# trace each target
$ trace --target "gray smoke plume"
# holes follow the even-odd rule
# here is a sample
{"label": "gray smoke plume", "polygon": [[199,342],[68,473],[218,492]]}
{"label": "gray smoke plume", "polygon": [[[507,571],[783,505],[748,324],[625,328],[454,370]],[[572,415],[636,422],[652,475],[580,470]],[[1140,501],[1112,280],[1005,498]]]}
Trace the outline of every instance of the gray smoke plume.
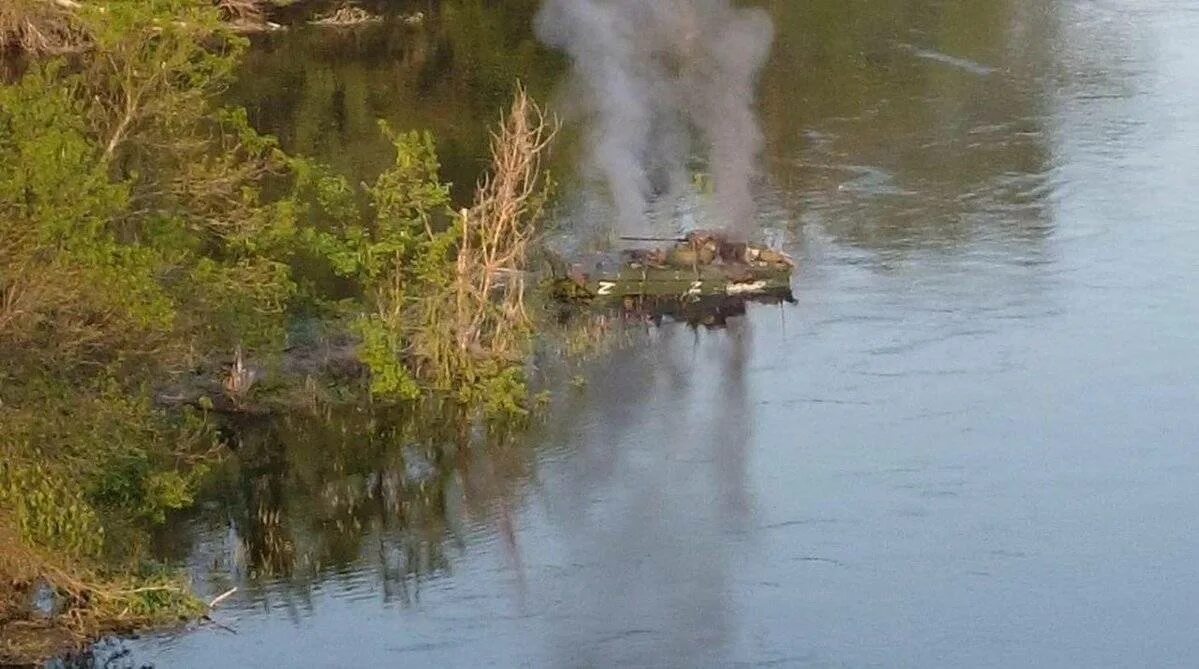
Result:
{"label": "gray smoke plume", "polygon": [[773,25],[765,11],[735,7],[730,0],[545,0],[537,17],[537,35],[545,43],[570,55],[580,87],[583,107],[595,118],[588,164],[607,185],[618,212],[618,226],[622,232],[637,232],[646,228],[646,214],[653,198],[690,182],[685,166],[696,141],[707,151],[708,169],[714,181],[718,217],[728,229],[745,234],[755,212],[750,188],[763,140],[754,109],[754,91],[757,74],[768,56],[773,39]]}

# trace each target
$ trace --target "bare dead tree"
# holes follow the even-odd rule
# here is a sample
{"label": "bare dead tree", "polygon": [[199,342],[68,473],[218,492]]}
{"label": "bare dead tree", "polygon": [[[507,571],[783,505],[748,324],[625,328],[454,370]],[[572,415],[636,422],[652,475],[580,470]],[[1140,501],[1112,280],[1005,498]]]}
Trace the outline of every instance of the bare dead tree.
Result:
{"label": "bare dead tree", "polygon": [[521,86],[491,140],[492,168],[477,187],[473,206],[461,213],[462,238],[457,261],[456,299],[457,345],[463,353],[504,356],[515,353],[521,332],[529,328],[529,317],[525,308],[525,278],[528,250],[537,233],[537,224],[545,204],[547,183],[542,169],[544,156],[559,127],[556,119],[549,118]]}

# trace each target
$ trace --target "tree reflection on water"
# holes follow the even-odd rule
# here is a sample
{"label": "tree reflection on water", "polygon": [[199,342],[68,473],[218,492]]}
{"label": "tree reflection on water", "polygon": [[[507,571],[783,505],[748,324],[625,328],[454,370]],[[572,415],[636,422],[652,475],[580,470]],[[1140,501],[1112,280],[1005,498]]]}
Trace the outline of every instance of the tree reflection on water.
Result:
{"label": "tree reflection on water", "polygon": [[450,409],[419,415],[344,407],[308,414],[298,414],[237,426],[232,433],[236,452],[222,468],[194,519],[173,524],[160,539],[160,546],[175,560],[190,561],[202,580],[211,580],[215,591],[226,578],[235,579],[251,598],[267,600],[274,596],[306,600],[310,588],[325,579],[352,587],[365,579],[381,585],[384,601],[408,602],[418,597],[421,583],[451,569],[452,557],[479,528],[497,527],[515,566],[521,564],[511,513],[532,470],[531,453],[507,435],[471,427]]}

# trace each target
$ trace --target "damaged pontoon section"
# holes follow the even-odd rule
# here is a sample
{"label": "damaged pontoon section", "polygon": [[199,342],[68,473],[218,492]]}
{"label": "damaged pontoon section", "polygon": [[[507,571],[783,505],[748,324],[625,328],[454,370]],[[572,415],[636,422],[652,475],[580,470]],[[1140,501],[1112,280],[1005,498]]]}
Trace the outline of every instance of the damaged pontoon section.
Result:
{"label": "damaged pontoon section", "polygon": [[791,277],[796,264],[786,253],[760,246],[732,241],[720,233],[697,231],[675,240],[672,246],[647,249],[632,249],[617,253],[597,254],[569,261],[553,260],[553,295],[564,301],[610,301],[631,298],[681,298],[699,302],[703,298],[724,297],[775,301],[791,299]]}

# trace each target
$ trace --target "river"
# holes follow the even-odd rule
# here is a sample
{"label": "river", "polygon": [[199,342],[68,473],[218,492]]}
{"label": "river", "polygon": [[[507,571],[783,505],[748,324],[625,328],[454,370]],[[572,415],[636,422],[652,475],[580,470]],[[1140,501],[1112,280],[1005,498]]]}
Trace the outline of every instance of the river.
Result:
{"label": "river", "polygon": [[[205,595],[240,588],[213,614],[219,624],[103,644],[96,654],[119,665],[168,667],[525,666],[1063,667],[1193,666],[1199,656],[1199,162],[1199,5],[1189,0],[773,0],[777,42],[761,83],[760,107],[766,138],[758,223],[799,259],[794,305],[753,307],[723,330],[664,324],[636,344],[587,363],[580,386],[561,390],[545,422],[501,443],[410,434],[349,411],[254,430],[201,510],[173,522],[161,539],[163,556],[190,569]],[[388,160],[373,119],[437,132],[449,178],[468,187],[481,165],[484,119],[493,118],[518,75],[542,98],[558,96],[566,64],[538,48],[529,31],[532,3],[450,2],[418,29],[387,26],[339,37],[300,30],[259,43],[234,94],[287,148],[321,157],[362,181]],[[578,152],[561,155],[567,200],[582,182],[568,172]]]}

